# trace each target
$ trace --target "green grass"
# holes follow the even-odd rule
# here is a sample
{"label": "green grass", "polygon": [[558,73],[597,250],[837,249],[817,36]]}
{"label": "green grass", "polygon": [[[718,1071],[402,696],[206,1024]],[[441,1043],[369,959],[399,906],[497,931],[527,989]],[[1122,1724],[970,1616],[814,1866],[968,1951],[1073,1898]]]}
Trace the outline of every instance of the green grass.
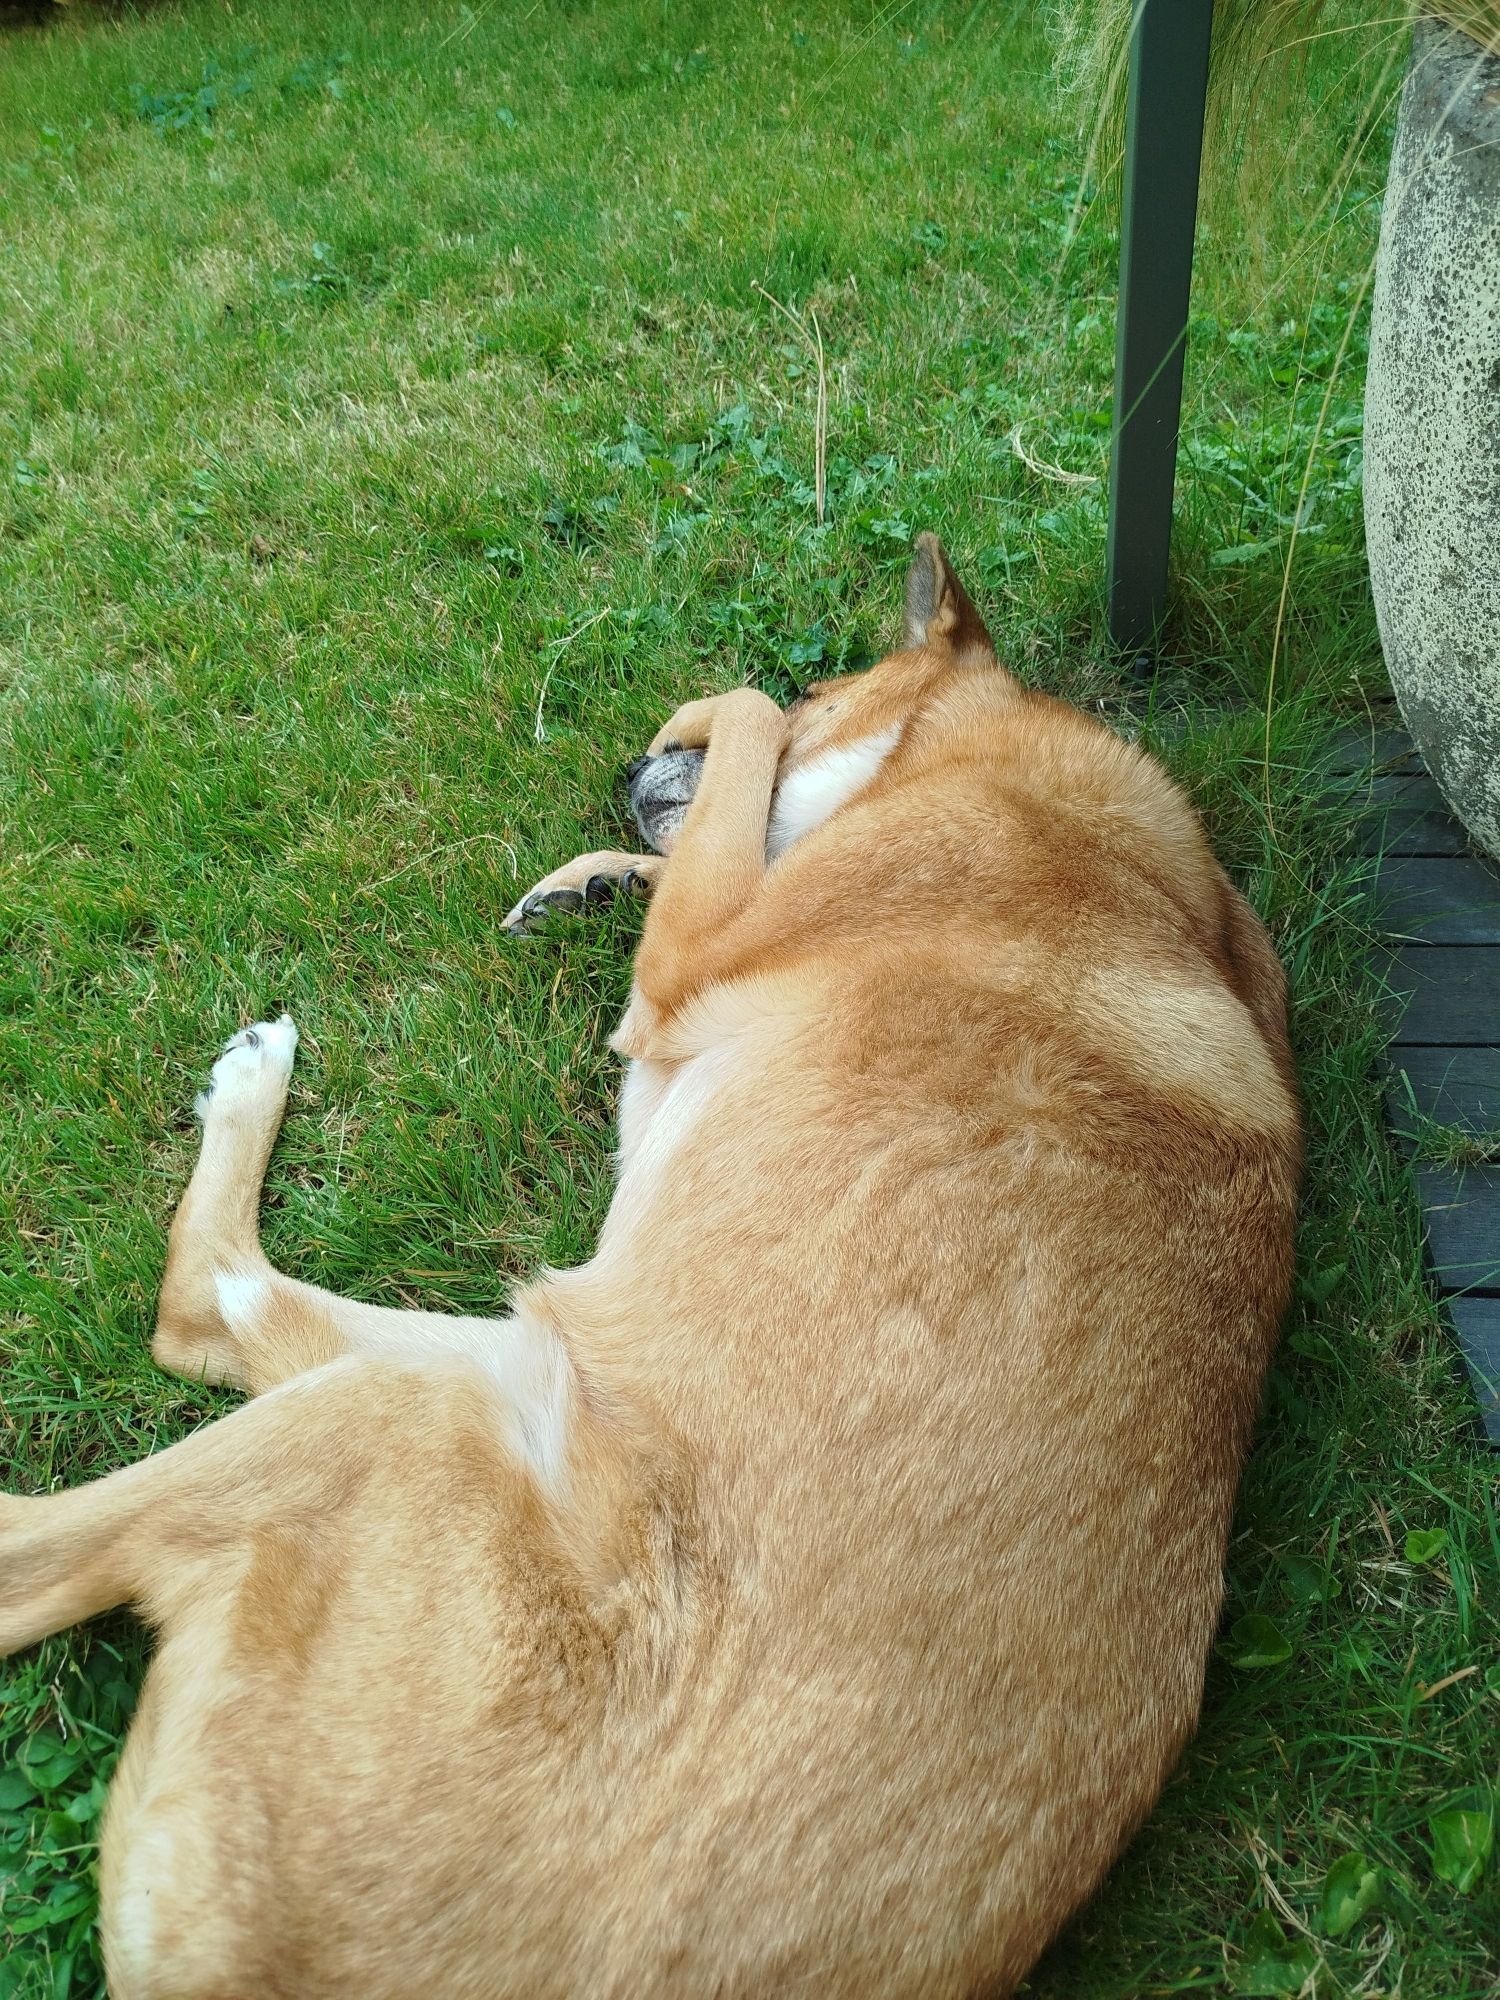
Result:
{"label": "green grass", "polygon": [[1416,1156],[1425,1162],[1452,1167],[1500,1164],[1500,1132],[1493,1129],[1475,1130],[1465,1126],[1447,1125],[1428,1119],[1415,1127]]}
{"label": "green grass", "polygon": [[[6,1482],[32,1490],[138,1457],[228,1404],[154,1372],[145,1353],[166,1223],[194,1151],[188,1105],[217,1044],[241,1021],[289,1005],[305,1037],[265,1222],[271,1253],[308,1278],[379,1300],[484,1309],[535,1262],[583,1258],[606,1206],[614,1065],[603,1051],[639,918],[624,908],[516,945],[496,929],[519,884],[626,827],[619,770],[682,696],[861,661],[890,637],[912,531],[939,528],[1019,671],[1142,728],[1195,791],[1221,852],[1267,916],[1291,970],[1311,1134],[1300,1287],[1239,1511],[1203,1730],[1141,1839],[1029,1986],[1050,2000],[1230,1989],[1470,2000],[1497,1992],[1500,1863],[1458,1887],[1460,1835],[1481,1841],[1494,1816],[1500,1556],[1491,1467],[1422,1276],[1409,1176],[1382,1133],[1362,905],[1347,816],[1318,782],[1329,733],[1383,690],[1359,530],[1361,311],[1385,143],[1364,145],[1347,44],[1317,52],[1306,90],[1328,133],[1320,169],[1281,187],[1269,291],[1232,236],[1203,245],[1189,370],[1174,647],[1150,693],[1111,660],[1100,629],[1101,492],[1022,461],[1098,478],[1107,442],[1115,250],[1028,7],[806,3],[794,11],[648,0],[365,7],[254,0],[66,20],[0,45],[0,825],[0,1246]],[[21,1656],[0,1681],[0,1997],[97,1993],[90,1868],[99,1796],[140,1669],[141,1639],[122,1617]],[[755,286],[819,318],[829,363],[828,522],[814,518],[813,381],[800,342]],[[1277,605],[1304,468],[1310,472],[1284,618]]]}

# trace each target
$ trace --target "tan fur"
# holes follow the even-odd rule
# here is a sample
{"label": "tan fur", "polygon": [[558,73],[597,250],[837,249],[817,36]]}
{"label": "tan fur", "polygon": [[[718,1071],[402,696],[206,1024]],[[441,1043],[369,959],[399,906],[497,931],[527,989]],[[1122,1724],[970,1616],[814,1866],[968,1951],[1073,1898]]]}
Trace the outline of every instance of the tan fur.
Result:
{"label": "tan fur", "polygon": [[[105,1946],[116,2000],[380,2000],[380,1996],[936,1996],[1008,1991],[1101,1876],[1154,1799],[1197,1715],[1232,1499],[1289,1278],[1299,1142],[1280,969],[1260,926],[1217,867],[1186,799],[1145,754],[1005,674],[936,544],[924,537],[908,599],[908,646],[866,675],[828,684],[786,713],[745,689],[683,710],[661,737],[708,748],[701,786],[654,892],[619,1045],[634,1061],[622,1098],[620,1184],[594,1260],[523,1288],[506,1320],[468,1321],[357,1306],[271,1271],[255,1238],[255,1207],[290,1070],[291,1024],[270,1024],[220,1062],[199,1166],[173,1231],[155,1352],[163,1364],[250,1388],[255,1400],[179,1445],[81,1490],[0,1502],[0,1647],[131,1601],[161,1639],[108,1811],[103,1866]],[[763,860],[773,787],[833,747],[900,730],[869,784],[768,868]]]}

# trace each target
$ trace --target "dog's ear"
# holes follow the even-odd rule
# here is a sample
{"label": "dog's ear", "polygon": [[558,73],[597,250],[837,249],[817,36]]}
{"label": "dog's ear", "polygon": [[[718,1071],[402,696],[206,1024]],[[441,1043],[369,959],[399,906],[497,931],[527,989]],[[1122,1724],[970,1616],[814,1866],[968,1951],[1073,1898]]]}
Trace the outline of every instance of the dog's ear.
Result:
{"label": "dog's ear", "polygon": [[947,646],[967,665],[995,665],[996,653],[990,634],[952,568],[939,539],[929,531],[918,535],[906,585],[905,636],[907,646]]}

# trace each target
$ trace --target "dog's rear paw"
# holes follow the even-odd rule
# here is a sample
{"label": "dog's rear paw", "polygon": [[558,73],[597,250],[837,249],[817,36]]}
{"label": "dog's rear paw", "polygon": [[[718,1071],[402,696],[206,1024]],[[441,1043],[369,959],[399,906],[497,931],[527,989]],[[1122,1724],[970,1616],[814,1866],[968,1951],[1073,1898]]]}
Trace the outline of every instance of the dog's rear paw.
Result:
{"label": "dog's rear paw", "polygon": [[243,1029],[231,1038],[212,1070],[207,1088],[195,1101],[195,1109],[201,1120],[211,1113],[279,1105],[285,1098],[299,1036],[291,1016],[285,1013],[274,1022],[260,1022]]}

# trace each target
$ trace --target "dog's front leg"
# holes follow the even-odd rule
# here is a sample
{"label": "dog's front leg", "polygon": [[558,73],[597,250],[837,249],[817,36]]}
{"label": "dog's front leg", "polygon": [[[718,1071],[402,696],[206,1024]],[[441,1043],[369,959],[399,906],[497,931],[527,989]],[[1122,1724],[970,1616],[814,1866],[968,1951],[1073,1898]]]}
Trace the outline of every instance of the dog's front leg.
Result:
{"label": "dog's front leg", "polygon": [[550,912],[575,913],[586,905],[608,901],[618,888],[639,896],[650,892],[664,864],[663,856],[611,851],[595,851],[576,857],[542,878],[514,906],[503,920],[503,928],[514,936],[536,929]]}
{"label": "dog's front leg", "polygon": [[688,703],[649,746],[654,756],[670,748],[707,748],[702,777],[656,889],[635,963],[635,994],[616,1046],[631,1054],[632,1029],[645,1032],[676,1010],[694,989],[711,977],[716,944],[756,896],[764,876],[767,829],[778,766],[787,740],[787,717],[767,695],[743,687],[715,698]]}

